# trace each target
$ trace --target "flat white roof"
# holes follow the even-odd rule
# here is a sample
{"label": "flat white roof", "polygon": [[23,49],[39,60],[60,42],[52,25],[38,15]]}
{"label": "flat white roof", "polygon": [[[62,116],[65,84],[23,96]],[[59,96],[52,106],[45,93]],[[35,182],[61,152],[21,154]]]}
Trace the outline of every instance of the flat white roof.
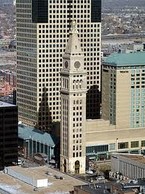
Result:
{"label": "flat white roof", "polygon": [[18,173],[22,173],[21,174],[26,176],[29,177],[37,179],[46,179],[45,173],[44,176],[42,173],[38,173],[39,167],[29,168],[24,168],[20,166],[12,166],[10,167],[6,167],[7,169],[11,169]]}
{"label": "flat white roof", "polygon": [[[58,192],[63,193],[71,191],[74,189],[74,186],[79,185],[84,185],[87,183],[82,180],[77,179],[74,177],[70,176],[55,169],[51,168],[47,167],[49,166],[44,166],[29,168],[23,168],[19,166],[15,166],[11,167],[5,167],[11,169],[18,173],[20,173],[23,177],[23,175],[28,177],[34,177],[35,180],[48,180],[48,187],[44,188],[43,188],[42,192],[40,191],[42,190],[38,191],[41,193],[57,193]],[[12,188],[12,185],[16,188],[16,184],[18,184],[20,185],[20,189],[16,189],[21,193],[33,193],[32,188],[33,190],[32,185],[30,188],[25,182],[21,181],[19,181],[15,178],[7,174],[5,174],[2,172],[0,172],[1,182],[2,183],[11,185]],[[56,176],[59,177],[63,177],[63,179],[56,178]]]}

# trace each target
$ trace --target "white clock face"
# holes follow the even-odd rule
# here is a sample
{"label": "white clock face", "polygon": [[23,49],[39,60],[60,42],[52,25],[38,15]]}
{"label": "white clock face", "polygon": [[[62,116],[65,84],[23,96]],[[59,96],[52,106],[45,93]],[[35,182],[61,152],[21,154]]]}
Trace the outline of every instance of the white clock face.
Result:
{"label": "white clock face", "polygon": [[79,61],[78,61],[77,60],[74,64],[74,66],[77,70],[81,65]]}
{"label": "white clock face", "polygon": [[68,61],[65,61],[64,65],[66,69],[67,67],[68,69]]}

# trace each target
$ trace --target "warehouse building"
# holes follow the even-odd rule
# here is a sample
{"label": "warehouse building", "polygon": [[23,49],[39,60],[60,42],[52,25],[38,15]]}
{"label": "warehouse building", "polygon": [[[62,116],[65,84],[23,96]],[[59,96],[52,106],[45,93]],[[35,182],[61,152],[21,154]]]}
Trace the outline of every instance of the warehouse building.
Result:
{"label": "warehouse building", "polygon": [[145,157],[143,155],[131,154],[120,154],[114,153],[116,154],[112,154],[111,159],[111,171],[114,172],[118,172],[122,174],[122,175],[131,179],[134,179],[145,178]]}
{"label": "warehouse building", "polygon": [[46,154],[48,158],[48,161],[50,161],[54,155],[55,144],[56,140],[53,136],[48,133],[44,132],[41,131],[32,127],[27,126],[22,124],[19,124],[18,127],[19,146],[19,154],[26,158],[30,158],[34,156],[37,152],[38,153]]}

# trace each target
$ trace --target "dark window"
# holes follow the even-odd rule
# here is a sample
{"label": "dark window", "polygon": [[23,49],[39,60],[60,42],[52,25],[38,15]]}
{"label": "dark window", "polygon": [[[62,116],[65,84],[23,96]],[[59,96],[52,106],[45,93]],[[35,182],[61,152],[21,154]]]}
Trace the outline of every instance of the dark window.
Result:
{"label": "dark window", "polygon": [[94,146],[86,147],[86,153],[91,153],[104,152],[108,151],[108,145],[102,145],[98,146]]}
{"label": "dark window", "polygon": [[48,21],[48,0],[32,0],[32,21],[35,23],[47,23]]}
{"label": "dark window", "polygon": [[132,141],[131,144],[131,148],[139,147],[139,141]]}
{"label": "dark window", "polygon": [[128,142],[120,142],[122,143],[118,143],[118,149],[124,149],[128,148]]}
{"label": "dark window", "polygon": [[91,0],[91,22],[101,22],[101,0]]}

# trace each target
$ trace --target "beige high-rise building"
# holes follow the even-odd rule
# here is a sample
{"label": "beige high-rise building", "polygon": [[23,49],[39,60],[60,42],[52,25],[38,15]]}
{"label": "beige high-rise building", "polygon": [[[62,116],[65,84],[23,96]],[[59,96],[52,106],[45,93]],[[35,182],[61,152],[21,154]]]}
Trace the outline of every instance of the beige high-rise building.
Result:
{"label": "beige high-rise building", "polygon": [[73,21],[71,27],[69,38],[65,52],[63,56],[63,67],[61,73],[61,111],[62,109],[61,116],[61,147],[60,164],[60,168],[63,172],[80,173],[85,173],[86,165],[86,145],[85,141],[86,129],[85,131],[86,125],[86,94],[87,90],[86,85],[86,75],[87,77],[86,71],[84,68],[84,56],[81,47],[81,45],[78,39],[78,34],[75,20]]}
{"label": "beige high-rise building", "polygon": [[102,68],[102,119],[94,120],[86,120],[86,155],[91,159],[107,159],[112,152],[131,153],[141,153],[145,154],[145,52],[135,52],[133,53],[115,53],[111,55],[103,61]]}
{"label": "beige high-rise building", "polygon": [[60,121],[61,114],[60,87],[60,73],[62,66],[62,56],[65,50],[68,39],[70,24],[70,20],[76,20],[79,34],[79,38],[84,55],[84,67],[87,72],[87,118],[98,118],[100,111],[99,102],[100,104],[100,78],[101,56],[101,0],[86,0],[84,1],[76,0],[18,0],[16,2],[17,32],[17,102],[19,109],[19,118],[23,123],[38,127],[43,130],[49,130],[50,126]]}
{"label": "beige high-rise building", "polygon": [[116,125],[116,128],[132,128],[145,127],[145,77],[144,79],[145,73],[145,52],[137,52],[135,53],[126,53],[114,54],[108,57],[103,64],[102,73],[102,118],[110,121],[110,124]]}

